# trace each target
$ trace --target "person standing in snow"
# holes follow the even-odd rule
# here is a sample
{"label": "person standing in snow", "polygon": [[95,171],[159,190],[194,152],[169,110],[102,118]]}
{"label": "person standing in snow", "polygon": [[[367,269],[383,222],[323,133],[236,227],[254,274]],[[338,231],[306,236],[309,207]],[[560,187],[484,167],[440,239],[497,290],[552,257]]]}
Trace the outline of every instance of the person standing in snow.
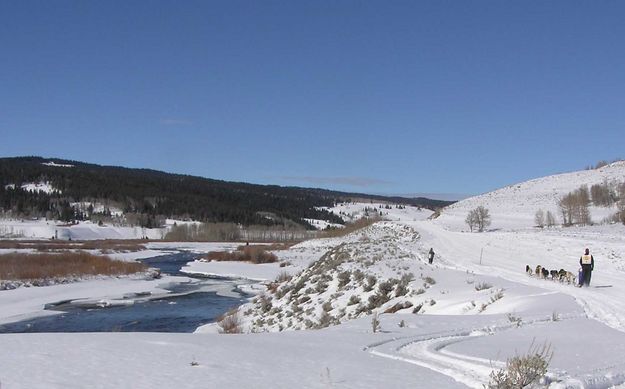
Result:
{"label": "person standing in snow", "polygon": [[582,279],[580,282],[580,286],[589,286],[591,278],[591,274],[594,269],[594,259],[592,255],[590,255],[588,247],[585,250],[585,254],[581,256],[579,262],[582,267]]}
{"label": "person standing in snow", "polygon": [[428,260],[429,264],[432,264],[433,262],[434,256],[435,254],[433,248],[430,248],[428,255]]}

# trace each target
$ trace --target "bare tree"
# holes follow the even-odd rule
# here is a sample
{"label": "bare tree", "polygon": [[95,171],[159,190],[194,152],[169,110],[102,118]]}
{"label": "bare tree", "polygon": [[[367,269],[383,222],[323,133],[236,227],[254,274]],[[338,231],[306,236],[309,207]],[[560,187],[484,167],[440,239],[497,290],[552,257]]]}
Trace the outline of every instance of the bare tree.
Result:
{"label": "bare tree", "polygon": [[577,219],[578,223],[582,225],[588,225],[592,224],[592,222],[590,212],[587,203],[580,203],[578,206],[577,211],[578,209]]}
{"label": "bare tree", "polygon": [[558,202],[558,206],[562,216],[564,226],[572,225],[573,223],[574,202],[573,195],[570,193],[561,198]]}
{"label": "bare tree", "polygon": [[599,169],[603,167],[608,165],[609,163],[609,162],[605,160],[601,160],[597,162],[594,168],[597,169]]}
{"label": "bare tree", "polygon": [[556,223],[555,218],[551,211],[547,211],[545,219],[546,225],[550,227],[554,226]]}
{"label": "bare tree", "polygon": [[577,223],[584,225],[591,224],[590,211],[589,212],[590,196],[590,192],[587,185],[582,185],[578,190],[574,192],[575,198],[575,218]]}
{"label": "bare tree", "polygon": [[478,226],[479,232],[483,232],[486,227],[490,226],[491,222],[491,218],[488,209],[482,206],[480,206],[476,208],[478,215]]}
{"label": "bare tree", "polygon": [[590,191],[587,185],[581,185],[575,192],[579,198],[579,202],[589,204],[591,199],[590,195]]}
{"label": "bare tree", "polygon": [[591,220],[589,208],[590,198],[590,194],[587,186],[583,185],[577,190],[567,194],[558,201],[558,206],[562,215],[564,225],[569,226],[575,224],[591,224]]}
{"label": "bare tree", "polygon": [[609,207],[613,205],[614,199],[611,192],[610,187],[606,181],[602,184],[592,185],[590,189],[593,204],[596,206]]}
{"label": "bare tree", "polygon": [[536,212],[534,220],[536,226],[540,228],[543,228],[545,224],[545,217],[544,213],[542,209],[540,209]]}
{"label": "bare tree", "polygon": [[622,223],[625,224],[625,182],[619,186],[619,200],[618,204],[619,214],[619,218]]}
{"label": "bare tree", "polygon": [[473,228],[476,227],[477,223],[477,216],[475,210],[470,210],[465,220],[469,227],[471,232],[473,232]]}
{"label": "bare tree", "polygon": [[485,228],[491,224],[490,215],[488,209],[482,206],[478,206],[476,209],[470,210],[465,221],[469,226],[471,231],[473,231],[473,228],[477,228],[479,232],[483,232]]}

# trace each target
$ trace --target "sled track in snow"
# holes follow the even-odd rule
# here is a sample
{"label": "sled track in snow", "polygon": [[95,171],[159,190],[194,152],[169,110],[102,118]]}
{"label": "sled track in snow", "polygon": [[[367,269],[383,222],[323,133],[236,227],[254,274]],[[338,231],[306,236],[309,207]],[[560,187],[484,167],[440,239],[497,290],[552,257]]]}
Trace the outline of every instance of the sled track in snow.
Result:
{"label": "sled track in snow", "polygon": [[572,296],[583,309],[587,317],[598,321],[618,331],[625,332],[625,303],[620,296],[615,298],[615,294],[618,295],[620,287],[614,288],[614,285],[610,284],[597,285],[589,287],[578,288],[573,286],[570,288],[558,288],[557,284],[552,281],[546,280],[545,284],[540,286],[546,289],[553,290],[554,293],[562,293]]}
{"label": "sled track in snow", "polygon": [[574,295],[574,297],[582,306],[589,317],[605,324],[614,329],[625,332],[625,318],[623,314],[625,311],[625,303],[620,301],[616,301],[612,299],[606,299],[603,295],[594,293],[583,295],[579,293]]}
{"label": "sled track in snow", "polygon": [[372,355],[401,361],[427,368],[450,377],[458,382],[473,388],[482,388],[482,384],[488,381],[489,374],[494,367],[500,368],[499,363],[495,366],[489,361],[478,358],[447,352],[443,349],[452,344],[461,342],[476,335],[466,334],[467,335],[445,336],[434,338],[409,341],[405,339],[394,340],[369,350]]}
{"label": "sled track in snow", "polygon": [[[518,327],[513,323],[507,323],[498,326],[482,328],[463,329],[413,336],[394,338],[367,346],[363,349],[376,356],[400,361],[420,366],[448,376],[456,381],[473,388],[483,388],[483,384],[489,382],[490,371],[504,367],[506,363],[499,361],[492,361],[480,358],[451,352],[445,349],[450,345],[462,342],[477,336],[484,336]],[[546,319],[528,323],[528,326],[536,322],[549,321]]]}
{"label": "sled track in snow", "polygon": [[[452,352],[446,349],[448,346],[466,341],[470,339],[516,328],[516,324],[510,324],[500,326],[469,330],[458,330],[414,336],[399,337],[390,339],[367,346],[363,349],[375,356],[399,361],[423,367],[447,376],[462,384],[472,388],[483,388],[489,381],[491,372],[505,367],[506,363],[502,361],[494,361]],[[565,373],[551,369],[549,375],[554,380],[565,385],[561,387],[597,389],[609,388],[625,384],[625,373],[621,373],[606,375],[603,369],[582,377],[570,377]],[[524,325],[532,325],[551,321],[549,319],[531,321]]]}

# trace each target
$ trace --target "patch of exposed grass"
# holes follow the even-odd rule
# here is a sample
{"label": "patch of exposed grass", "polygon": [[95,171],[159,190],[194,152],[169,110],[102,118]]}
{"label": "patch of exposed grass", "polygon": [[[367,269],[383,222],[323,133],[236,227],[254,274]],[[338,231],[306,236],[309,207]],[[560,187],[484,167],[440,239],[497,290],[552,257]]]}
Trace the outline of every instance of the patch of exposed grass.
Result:
{"label": "patch of exposed grass", "polygon": [[276,255],[267,251],[264,245],[245,245],[243,246],[239,246],[236,251],[212,251],[206,254],[206,259],[218,261],[234,261],[249,262],[257,264],[277,262],[278,259]]}
{"label": "patch of exposed grass", "polygon": [[480,282],[474,286],[475,290],[478,291],[484,290],[492,288],[492,285],[488,283],[484,282]]}
{"label": "patch of exposed grass", "polygon": [[51,240],[49,241],[30,241],[0,240],[0,249],[29,249],[39,251],[85,250],[100,250],[104,252],[133,252],[145,250],[145,240],[100,240],[78,241]]}
{"label": "patch of exposed grass", "polygon": [[319,237],[326,238],[342,237],[351,233],[371,225],[382,220],[382,218],[376,217],[370,218],[362,218],[355,221],[351,223],[346,224],[344,228],[328,229],[324,230]]}
{"label": "patch of exposed grass", "polygon": [[147,266],[137,262],[126,262],[113,260],[107,256],[98,256],[83,252],[66,252],[57,253],[33,254],[12,253],[0,255],[0,280],[28,280],[82,276],[95,275],[116,275],[131,274],[147,270]]}
{"label": "patch of exposed grass", "polygon": [[287,243],[282,243],[260,244],[253,244],[239,245],[236,250],[242,251],[248,248],[258,249],[258,248],[262,249],[266,251],[277,251],[286,250],[290,249],[293,245],[297,244],[299,242],[291,242]]}
{"label": "patch of exposed grass", "polygon": [[279,273],[275,280],[276,283],[283,283],[291,280],[292,279],[292,275],[285,271],[283,271]]}
{"label": "patch of exposed grass", "polygon": [[233,309],[220,317],[218,320],[218,324],[220,328],[219,332],[223,334],[237,334],[242,333],[242,324],[237,310]]}
{"label": "patch of exposed grass", "polygon": [[338,274],[338,280],[339,280],[338,284],[338,288],[340,289],[344,287],[350,282],[351,276],[351,272],[349,271],[345,271]]}
{"label": "patch of exposed grass", "polygon": [[493,303],[503,298],[504,296],[503,289],[501,289],[498,291],[493,295],[492,295],[490,299],[491,303]]}
{"label": "patch of exposed grass", "polygon": [[349,300],[347,305],[349,306],[353,305],[358,304],[361,302],[361,298],[360,297],[356,295],[352,295]]}

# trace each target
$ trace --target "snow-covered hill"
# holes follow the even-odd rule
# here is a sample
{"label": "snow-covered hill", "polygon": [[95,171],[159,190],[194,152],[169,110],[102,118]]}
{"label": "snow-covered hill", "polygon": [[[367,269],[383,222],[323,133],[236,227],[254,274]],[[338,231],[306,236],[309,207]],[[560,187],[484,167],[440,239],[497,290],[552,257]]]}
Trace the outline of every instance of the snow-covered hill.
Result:
{"label": "snow-covered hill", "polygon": [[[590,186],[604,183],[613,184],[619,184],[625,182],[625,161],[618,161],[600,168],[548,176],[509,186],[484,194],[476,196],[463,200],[444,208],[436,223],[454,230],[468,229],[465,219],[469,211],[479,206],[483,206],[489,210],[492,220],[491,229],[512,229],[529,228],[535,226],[534,217],[539,208],[546,212],[550,210],[560,224],[561,222],[557,204],[560,198],[584,185]],[[592,221],[597,223],[616,212],[616,208],[606,208],[591,206],[590,209]]]}
{"label": "snow-covered hill", "polygon": [[432,215],[432,211],[426,208],[395,204],[385,204],[361,202],[350,202],[346,203],[341,203],[337,204],[333,207],[318,207],[321,209],[325,209],[337,215],[346,222],[352,222],[364,217],[380,217],[386,220],[399,221],[412,221],[425,219]]}

